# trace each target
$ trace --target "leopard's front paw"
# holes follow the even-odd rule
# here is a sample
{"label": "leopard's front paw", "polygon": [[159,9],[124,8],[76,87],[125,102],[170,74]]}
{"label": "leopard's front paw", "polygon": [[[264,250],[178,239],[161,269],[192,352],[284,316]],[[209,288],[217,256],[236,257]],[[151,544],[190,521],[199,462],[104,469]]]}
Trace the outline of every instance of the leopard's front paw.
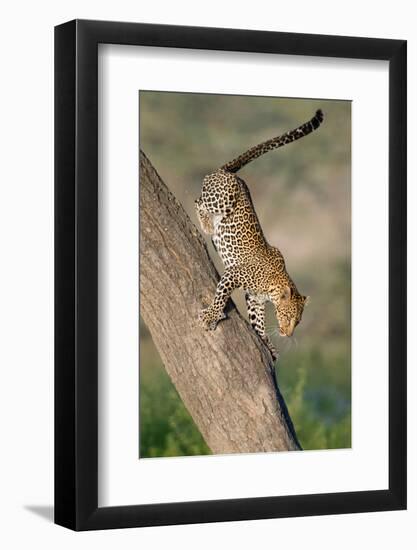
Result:
{"label": "leopard's front paw", "polygon": [[226,318],[223,312],[220,316],[212,308],[208,307],[209,308],[202,309],[199,314],[198,319],[200,326],[205,330],[215,330],[216,327],[219,321]]}

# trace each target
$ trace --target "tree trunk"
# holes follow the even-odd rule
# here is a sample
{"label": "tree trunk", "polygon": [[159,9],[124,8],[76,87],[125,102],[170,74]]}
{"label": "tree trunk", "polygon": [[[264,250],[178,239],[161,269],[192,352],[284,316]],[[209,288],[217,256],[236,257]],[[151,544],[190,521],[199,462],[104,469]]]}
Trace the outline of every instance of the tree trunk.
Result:
{"label": "tree trunk", "polygon": [[212,452],[216,454],[300,450],[299,444],[285,404],[277,386],[268,352],[260,339],[241,316],[231,301],[227,311],[228,318],[219,323],[215,331],[207,332],[200,328],[197,320],[199,310],[210,302],[214,296],[219,276],[208,254],[204,240],[179,203],[165,185],[145,155],[140,152],[140,310],[167,371],[180,396]]}

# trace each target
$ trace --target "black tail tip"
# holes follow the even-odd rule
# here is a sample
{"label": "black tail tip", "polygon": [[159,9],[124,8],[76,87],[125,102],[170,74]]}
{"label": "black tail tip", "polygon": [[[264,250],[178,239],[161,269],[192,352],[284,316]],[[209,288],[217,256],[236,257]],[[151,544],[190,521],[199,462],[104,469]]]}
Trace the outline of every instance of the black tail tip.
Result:
{"label": "black tail tip", "polygon": [[314,118],[318,119],[320,123],[323,121],[324,117],[323,113],[321,109],[318,109],[315,114],[315,116]]}

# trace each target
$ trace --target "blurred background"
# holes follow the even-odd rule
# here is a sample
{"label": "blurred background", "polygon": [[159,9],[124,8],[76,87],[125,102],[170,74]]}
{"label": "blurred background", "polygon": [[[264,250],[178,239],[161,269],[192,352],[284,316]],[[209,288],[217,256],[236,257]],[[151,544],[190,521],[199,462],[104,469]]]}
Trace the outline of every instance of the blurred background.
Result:
{"label": "blurred background", "polygon": [[[261,225],[270,244],[278,247],[285,257],[287,269],[299,292],[312,297],[293,338],[285,339],[275,335],[271,337],[281,353],[277,368],[278,382],[304,450],[351,447],[351,226],[351,173],[351,105],[349,101],[318,100],[155,92],[140,92],[140,146],[170,189],[182,204],[193,222],[198,226],[193,202],[199,196],[203,177],[252,146],[294,128],[310,119],[319,107],[324,111],[325,121],[318,131],[294,143],[269,153],[246,166],[238,174],[248,184]],[[165,371],[149,332],[141,318],[140,335],[140,457],[197,455],[211,454]],[[247,318],[242,291],[235,291],[233,299],[243,315]],[[221,274],[223,267],[210,241],[206,239],[210,255]],[[267,326],[276,327],[271,305],[267,310]]]}

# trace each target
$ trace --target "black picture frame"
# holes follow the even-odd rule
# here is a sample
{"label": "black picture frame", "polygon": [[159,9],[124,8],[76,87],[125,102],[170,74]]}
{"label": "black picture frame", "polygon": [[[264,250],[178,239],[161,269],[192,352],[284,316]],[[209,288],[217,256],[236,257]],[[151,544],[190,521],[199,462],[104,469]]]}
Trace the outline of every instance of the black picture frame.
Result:
{"label": "black picture frame", "polygon": [[[406,40],[395,40],[209,28],[204,28],[96,21],[75,20],[55,27],[55,344],[55,523],[76,530],[85,530],[302,516],[406,509]],[[98,44],[118,44],[345,58],[386,60],[389,64],[389,489],[383,490],[160,504],[110,507],[98,507],[98,352],[97,348],[98,322],[98,130]]]}

